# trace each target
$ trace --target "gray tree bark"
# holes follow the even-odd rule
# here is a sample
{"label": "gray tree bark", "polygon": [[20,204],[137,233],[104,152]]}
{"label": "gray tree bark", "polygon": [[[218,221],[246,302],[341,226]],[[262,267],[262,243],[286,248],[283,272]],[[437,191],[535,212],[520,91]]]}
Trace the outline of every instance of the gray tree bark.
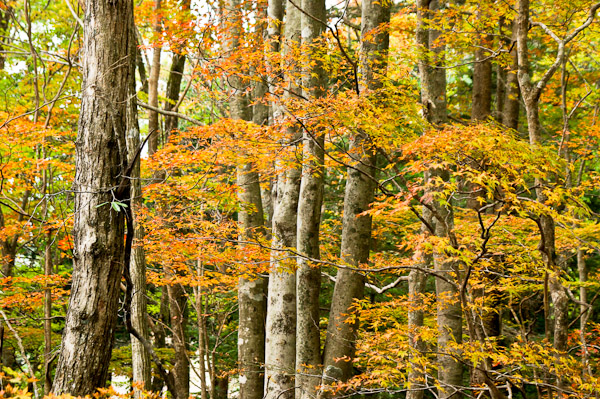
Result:
{"label": "gray tree bark", "polygon": [[[324,185],[324,137],[323,133],[311,128],[310,123],[303,131],[303,157],[298,209],[297,232],[297,250],[300,255],[297,259],[296,291],[297,295],[296,312],[296,366],[297,374],[296,378],[297,396],[302,399],[314,398],[321,379],[320,367],[321,363],[319,322],[320,317],[319,300],[321,281],[321,273],[319,265],[312,264],[304,257],[319,258],[319,235]],[[326,13],[324,0],[302,0],[301,5],[301,36],[302,50],[312,62],[304,67],[302,71],[303,96],[309,101],[313,101],[323,95],[326,83],[323,68],[318,56],[314,56],[316,43],[325,28]]]}
{"label": "gray tree bark", "polygon": [[[370,215],[363,215],[373,201],[376,184],[375,177],[376,149],[366,132],[358,131],[351,137],[349,153],[353,160],[348,168],[344,199],[341,251],[341,257],[344,262],[356,266],[364,264],[368,261],[371,245],[372,220]],[[351,312],[351,307],[355,300],[363,297],[364,287],[364,275],[348,269],[340,269],[337,273],[329,319],[325,346],[323,383],[327,384],[338,380],[344,381],[352,376],[352,362],[338,359],[346,357],[351,359],[354,357],[358,328],[357,322],[351,324],[346,322],[347,317]],[[381,87],[383,77],[387,67],[387,53],[389,46],[389,34],[386,28],[381,29],[381,25],[388,23],[390,19],[390,3],[371,0],[365,0],[362,4],[360,71],[361,78],[359,89],[362,95],[369,95]]]}
{"label": "gray tree bark", "polygon": [[[263,399],[264,375],[262,369],[265,357],[266,280],[258,275],[255,279],[240,278],[238,284],[239,319],[238,340],[238,351],[240,395],[240,399]],[[246,241],[251,241],[264,234],[264,218],[259,180],[259,175],[252,162],[243,160],[237,169],[238,198],[240,203],[240,209],[238,215],[239,238],[241,242],[239,246],[243,250]],[[239,120],[252,121],[252,113],[245,92],[248,82],[244,80],[234,73],[228,80],[231,92],[229,105],[231,118]],[[231,23],[227,33],[226,48],[227,52],[236,52],[240,46],[240,38],[243,32],[240,0],[226,0],[225,5],[225,18]],[[247,155],[241,154],[242,158]]]}
{"label": "gray tree bark", "polygon": [[123,202],[129,195],[129,190],[114,190],[122,183],[127,164],[126,133],[127,96],[133,75],[127,58],[130,54],[133,1],[86,0],[85,5],[83,52],[83,73],[82,96],[76,152],[73,282],[53,389],[55,394],[67,393],[76,396],[90,395],[98,388],[106,385],[118,307],[119,287],[124,263],[125,212],[118,212],[110,205],[114,200],[113,194],[123,194],[116,199]]}
{"label": "gray tree bark", "polygon": [[[300,172],[299,167],[286,165],[285,161],[279,160],[276,164],[277,174],[272,229],[272,245],[268,291],[268,308],[266,324],[265,371],[265,385],[264,394],[267,399],[291,399],[295,397],[294,383],[296,355],[296,286],[295,265],[290,261],[282,260],[289,257],[285,248],[296,248],[297,213],[300,184]],[[288,53],[291,47],[298,45],[300,40],[300,11],[289,2],[285,5],[287,10],[285,26],[283,52]],[[280,23],[283,11],[281,0],[270,0],[268,9],[270,21],[268,28],[271,51],[280,51]],[[288,128],[288,142],[282,145],[293,146],[289,149],[294,153],[297,147],[298,129],[292,126]],[[286,77],[285,83],[289,89],[283,94],[286,100],[292,97],[291,93],[299,88],[294,78]],[[274,124],[283,122],[281,104],[273,103]],[[278,68],[272,65],[271,69]]]}

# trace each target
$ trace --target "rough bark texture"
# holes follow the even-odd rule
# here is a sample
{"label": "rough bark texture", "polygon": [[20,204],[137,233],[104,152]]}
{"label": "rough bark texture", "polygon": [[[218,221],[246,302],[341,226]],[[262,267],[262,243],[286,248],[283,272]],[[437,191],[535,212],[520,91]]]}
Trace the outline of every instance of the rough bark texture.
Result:
{"label": "rough bark texture", "polygon": [[[297,259],[296,291],[297,295],[296,350],[296,369],[298,373],[296,377],[297,396],[302,399],[314,398],[321,379],[320,375],[321,355],[320,351],[319,312],[319,298],[321,282],[321,273],[319,265],[313,264],[303,257],[319,258],[319,235],[324,185],[324,134],[310,126],[303,130],[303,158],[299,200],[298,204],[297,249],[300,255]],[[325,27],[322,22],[325,18],[325,0],[302,0],[301,35],[302,48],[308,60],[315,61],[304,65],[302,72],[303,95],[310,101],[322,96],[325,84],[324,73],[319,57],[315,55],[315,46]]]}
{"label": "rough bark texture", "polygon": [[[130,205],[132,214],[134,218],[133,223],[134,230],[133,235],[134,243],[131,249],[130,262],[130,274],[133,286],[133,291],[131,305],[131,315],[133,328],[145,339],[149,341],[149,329],[147,319],[146,280],[146,267],[145,252],[142,244],[144,232],[136,218],[142,206],[142,197],[140,176],[140,157],[136,157],[141,143],[135,93],[135,82],[132,78],[129,88],[130,97],[127,110],[127,129],[126,140],[128,156],[128,163],[135,162],[129,176],[131,184],[130,193]],[[142,383],[143,388],[149,390],[151,386],[151,362],[149,354],[135,337],[131,336],[133,381]],[[137,44],[133,30],[132,35],[130,54],[136,54]],[[131,56],[131,66],[133,76],[135,76],[136,58]],[[140,396],[139,390],[135,389],[136,398]]]}
{"label": "rough bark texture", "polygon": [[[373,198],[376,185],[375,176],[375,149],[367,133],[360,131],[351,137],[349,155],[354,159],[347,171],[347,180],[345,189],[342,232],[341,257],[345,263],[358,266],[368,261],[371,245],[371,216],[361,214],[368,210]],[[345,381],[352,376],[353,362],[338,359],[346,357],[352,359],[354,355],[358,329],[358,323],[346,323],[347,315],[351,314],[351,307],[355,300],[363,297],[365,280],[362,274],[346,269],[340,269],[337,273],[330,314],[325,346],[323,383],[327,384],[339,380]],[[389,32],[385,29],[381,29],[381,25],[390,22],[390,3],[370,0],[364,0],[362,6],[360,72],[360,91],[364,96],[381,87],[381,77],[385,75],[387,64],[387,53],[389,46]]]}
{"label": "rough bark texture", "polygon": [[[276,165],[278,172],[275,185],[276,193],[274,204],[272,231],[272,246],[268,293],[268,309],[266,325],[265,370],[265,395],[267,399],[291,399],[295,397],[294,382],[296,355],[296,287],[295,262],[281,260],[290,257],[283,249],[296,247],[297,211],[300,186],[300,169],[295,166],[286,166],[284,161],[279,161]],[[286,6],[287,11],[285,29],[285,41],[284,52],[300,40],[300,11],[288,2]],[[278,38],[280,34],[279,23],[272,19],[282,18],[282,7],[281,0],[270,0],[269,5],[269,16],[271,20],[268,28],[271,51],[278,51],[280,47]],[[288,146],[297,139],[298,130],[291,126],[288,130]],[[280,104],[273,104],[275,117],[273,123],[281,123]],[[297,88],[295,81],[289,80],[285,83],[292,88]],[[292,96],[289,90],[284,96],[288,99]],[[293,154],[297,148],[294,144],[290,149]]]}
{"label": "rough bark texture", "polygon": [[[124,262],[124,212],[116,212],[111,205],[115,188],[120,185],[127,161],[126,138],[126,114],[128,89],[133,77],[128,59],[132,36],[129,31],[133,25],[133,1],[86,0],[85,5],[83,52],[83,73],[82,96],[76,153],[73,282],[58,365],[53,386],[54,394],[88,395],[106,384],[118,307],[119,288]],[[124,196],[118,200],[125,200],[129,195],[128,189]]]}

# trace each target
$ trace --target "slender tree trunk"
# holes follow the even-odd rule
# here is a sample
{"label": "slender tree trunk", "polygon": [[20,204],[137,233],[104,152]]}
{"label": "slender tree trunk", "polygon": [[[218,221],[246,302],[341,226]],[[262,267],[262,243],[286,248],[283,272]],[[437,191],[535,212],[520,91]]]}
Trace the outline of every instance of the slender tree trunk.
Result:
{"label": "slender tree trunk", "polygon": [[3,37],[0,37],[0,71],[4,70],[5,66],[6,57],[4,53],[4,47],[7,43],[8,39],[5,38],[10,37],[9,30],[10,20],[12,13],[12,7],[6,5],[6,7],[0,9],[0,35]]}
{"label": "slender tree trunk", "polygon": [[[505,104],[507,83],[506,81],[507,75],[507,70],[505,66],[500,63],[496,63],[496,100],[494,116],[497,122],[502,123],[502,118]],[[499,37],[498,41],[500,45],[508,47],[511,45],[510,40],[505,39],[506,19],[502,16],[499,21],[498,26],[498,33]]]}
{"label": "slender tree trunk", "polygon": [[208,399],[208,394],[206,374],[206,352],[204,343],[205,341],[205,324],[203,300],[204,297],[202,288],[204,271],[203,266],[200,260],[198,260],[197,271],[199,278],[199,284],[195,290],[196,308],[198,328],[198,350],[199,368],[201,387],[201,399]]}
{"label": "slender tree trunk", "polygon": [[173,369],[174,379],[176,392],[174,393],[177,399],[184,399],[189,397],[190,373],[189,357],[187,351],[187,341],[186,326],[187,322],[186,311],[187,298],[183,286],[179,283],[167,286],[171,324],[171,328],[173,332],[173,346],[175,354]]}
{"label": "slender tree trunk", "polygon": [[[52,383],[50,375],[50,364],[52,348],[52,296],[51,288],[49,285],[44,291],[44,395],[48,395],[51,391]],[[44,261],[44,274],[47,278],[52,275],[53,271],[52,256],[52,230],[48,230],[46,234],[45,252]],[[48,281],[45,283],[48,285]]]}
{"label": "slender tree trunk", "polygon": [[[418,11],[417,42],[427,53],[419,60],[419,69],[422,87],[421,94],[426,119],[435,127],[446,122],[447,118],[446,101],[446,78],[444,69],[434,67],[443,65],[443,45],[438,43],[441,32],[436,30],[427,28],[424,21],[440,11],[440,3],[436,0],[417,0]],[[438,382],[440,386],[438,394],[440,398],[445,399],[450,397],[457,398],[461,396],[455,389],[462,385],[462,377],[463,369],[462,364],[453,357],[450,348],[450,343],[454,341],[460,344],[462,337],[462,312],[457,290],[453,284],[441,278],[436,278],[437,313],[438,331]],[[453,226],[453,218],[451,206],[434,201],[433,205],[436,215],[432,215],[431,223],[434,227],[434,234],[439,237],[447,237]],[[433,261],[435,271],[450,281],[457,281],[456,270],[457,265],[450,261],[445,253],[434,250]],[[448,173],[440,170],[430,170],[427,175],[427,180],[437,177],[448,179]]]}
{"label": "slender tree trunk", "polygon": [[[319,299],[321,280],[320,266],[313,264],[303,257],[319,258],[319,235],[324,185],[324,134],[309,127],[303,131],[303,162],[298,207],[297,232],[297,250],[300,255],[297,260],[296,290],[297,294],[296,331],[296,380],[297,394],[300,399],[314,398],[321,378],[320,367],[321,363],[319,322],[320,318]],[[326,20],[324,0],[302,0],[301,5],[301,36],[302,48],[309,60],[314,61],[304,67],[302,73],[303,96],[312,102],[324,94],[325,74],[318,56],[314,56],[316,43],[325,27],[322,21]]]}
{"label": "slender tree trunk", "polygon": [[[557,259],[555,237],[555,223],[553,217],[547,214],[540,214],[538,222],[541,238],[540,249],[543,260],[549,270],[548,285],[549,291],[554,307],[554,348],[562,351],[566,350],[568,327],[568,299],[560,280],[560,265]],[[539,116],[539,99],[542,91],[545,86],[545,82],[541,81],[534,85],[531,80],[529,68],[528,49],[529,9],[529,0],[518,0],[517,35],[519,69],[518,74],[519,82],[523,96],[527,118],[530,143],[532,147],[541,147],[541,128]],[[537,199],[541,204],[547,200],[544,191],[544,180],[538,177],[535,182]],[[561,56],[564,57],[564,49]]]}
{"label": "slender tree trunk", "polygon": [[[160,75],[161,55],[161,44],[155,44],[153,51],[152,64],[150,68],[150,74],[148,82],[148,104],[154,107],[158,107],[158,84]],[[158,112],[148,110],[148,116],[149,120],[148,125],[148,134],[152,134],[151,135],[148,141],[148,153],[151,157],[157,150],[159,145],[160,129]],[[160,36],[162,30],[160,14],[161,10],[161,0],[155,0],[154,15],[155,20],[153,24],[153,28],[156,35]]]}
{"label": "slender tree trunk", "polygon": [[[128,163],[134,163],[130,176],[131,187],[130,192],[130,204],[134,230],[133,234],[134,242],[131,249],[130,262],[130,275],[133,286],[131,305],[131,312],[132,326],[145,340],[149,340],[149,328],[147,320],[146,281],[146,266],[145,253],[142,243],[144,236],[144,231],[137,218],[142,207],[142,203],[140,159],[137,155],[141,144],[136,99],[135,80],[132,79],[129,88],[129,99],[127,111],[127,130],[126,137],[128,157]],[[147,390],[151,389],[151,362],[149,353],[145,350],[141,342],[131,335],[133,382],[142,382],[142,388]],[[135,78],[135,73],[137,54],[137,41],[132,27],[130,49],[132,74]],[[134,393],[136,398],[140,398],[140,390],[135,388]]]}
{"label": "slender tree trunk", "polygon": [[[492,64],[490,59],[486,59],[489,57],[489,51],[479,47],[475,52],[475,62],[473,72],[472,107],[471,120],[485,120],[491,115],[492,93]],[[480,42],[480,47],[488,48],[491,47],[492,38],[488,35],[482,35]],[[482,13],[478,12],[479,18],[483,17]]]}
{"label": "slender tree trunk", "polygon": [[[124,212],[118,212],[110,205],[114,200],[125,201],[130,196],[123,176],[127,167],[126,130],[127,97],[133,76],[128,62],[122,62],[130,56],[133,3],[129,0],[115,2],[106,0],[86,0],[84,24],[82,96],[76,152],[73,282],[58,365],[53,386],[54,394],[91,395],[98,388],[106,385],[118,307],[119,288],[124,262]],[[122,191],[113,187],[125,187]]]}
{"label": "slender tree trunk", "polygon": [[[240,278],[238,284],[239,319],[238,340],[238,359],[240,366],[239,382],[240,386],[240,399],[263,399],[264,377],[262,370],[265,358],[266,280],[258,275],[255,279]],[[259,180],[259,176],[252,163],[243,159],[237,170],[238,199],[241,207],[238,213],[239,239],[243,242],[252,240],[264,234],[264,218]],[[247,82],[235,74],[228,78],[231,92],[230,103],[230,115],[231,119],[252,121],[251,110],[245,92]],[[241,36],[243,31],[241,15],[241,6],[239,0],[226,0],[225,18],[230,22],[227,34],[226,50],[231,53],[239,50]],[[244,244],[240,244],[240,249],[243,250]]]}
{"label": "slender tree trunk", "polygon": [[443,66],[443,53],[444,45],[437,42],[442,32],[433,29],[429,29],[426,20],[432,17],[432,14],[439,11],[440,5],[438,0],[417,0],[417,19],[416,40],[422,54],[419,60],[418,65],[421,82],[421,101],[425,118],[429,122],[435,126],[445,123],[447,119],[446,90],[446,75],[445,70],[435,66]]}
{"label": "slender tree trunk", "polygon": [[[518,63],[517,44],[512,45],[512,48],[510,54],[512,62],[511,63],[510,69],[506,74],[506,84],[504,105],[502,117],[502,123],[507,127],[516,130],[518,127],[520,104],[520,93],[517,73],[518,69]],[[516,19],[512,24],[512,32],[513,42],[516,41],[517,30]]]}
{"label": "slender tree trunk", "polygon": [[[455,282],[459,281],[458,277],[459,273],[457,262],[450,259],[446,252],[434,249],[433,263],[436,273],[445,278],[436,278],[437,315],[438,333],[437,345],[438,355],[438,380],[440,387],[438,394],[440,398],[458,398],[463,395],[457,390],[462,386],[463,364],[456,358],[457,354],[452,348],[453,343],[462,343],[462,308]],[[451,207],[435,202],[433,207],[442,220],[434,220],[435,234],[438,237],[448,237],[453,227],[453,216]],[[448,172],[435,170],[431,176],[438,176],[445,180],[449,179]]]}
{"label": "slender tree trunk", "polygon": [[[289,165],[283,160],[276,160],[277,173],[272,228],[272,244],[268,292],[268,308],[266,325],[265,372],[265,399],[293,399],[295,395],[294,384],[296,361],[296,286],[295,265],[290,261],[281,261],[289,256],[284,249],[296,247],[297,213],[300,185],[300,170],[295,164]],[[300,41],[300,11],[288,1],[286,5],[285,42],[282,51],[287,52]],[[269,39],[272,53],[280,50],[280,29],[283,10],[281,0],[269,0]],[[288,142],[282,144],[289,146],[293,157],[297,147],[294,143],[299,135],[296,126],[288,127]],[[285,99],[290,99],[293,91],[298,89],[294,78],[286,77],[286,85],[291,89],[284,93]],[[274,125],[282,122],[281,104],[273,103]],[[277,66],[270,66],[272,76]],[[274,83],[270,76],[269,82]]]}
{"label": "slender tree trunk", "polygon": [[[173,56],[171,68],[167,82],[166,93],[167,100],[166,98],[164,105],[164,109],[168,111],[178,111],[174,108],[179,100],[181,89],[181,84],[185,67],[186,57],[184,54],[175,53]],[[175,116],[165,116],[165,142],[166,142],[171,132],[178,129],[178,123],[179,119]]]}
{"label": "slender tree trunk", "polygon": [[[265,329],[266,303],[265,299],[266,283],[265,279],[259,276],[255,279],[248,279],[240,277],[238,290],[239,312],[238,351],[238,358],[240,365],[240,399],[263,399],[264,379],[262,369],[265,359]],[[239,167],[237,179],[239,190],[238,196],[243,207],[238,213],[238,221],[241,241],[251,240],[260,235],[264,234],[263,212],[257,173],[252,171],[253,164],[246,164]]]}
{"label": "slender tree trunk", "polygon": [[[341,258],[346,263],[357,266],[364,264],[368,261],[371,245],[372,220],[370,215],[364,215],[373,200],[376,186],[375,176],[376,150],[367,133],[359,130],[350,140],[349,156],[353,159],[347,171],[347,180],[345,189],[341,249]],[[325,346],[323,383],[330,383],[339,380],[344,381],[352,376],[353,365],[352,361],[338,360],[346,357],[351,360],[354,356],[359,323],[347,323],[347,316],[352,313],[351,307],[355,300],[363,297],[365,280],[362,274],[346,269],[340,269],[337,273],[330,314]],[[387,53],[389,46],[389,32],[381,26],[388,23],[390,19],[390,3],[371,0],[365,0],[362,5],[360,72],[361,79],[359,87],[361,94],[377,96],[376,90],[380,89],[387,66]]]}
{"label": "slender tree trunk", "polygon": [[[409,296],[408,325],[408,337],[411,350],[410,359],[410,367],[408,373],[408,380],[409,390],[407,393],[407,399],[423,399],[426,385],[425,374],[420,358],[426,349],[426,345],[421,338],[420,330],[424,325],[424,311],[423,306],[425,306],[424,297],[426,290],[427,275],[423,272],[417,269],[412,269],[409,274],[408,284]],[[433,262],[432,254],[428,253],[420,253],[420,260],[422,268],[430,268]],[[432,222],[431,212],[425,207],[423,207],[423,218],[431,224]],[[424,224],[421,228],[422,233],[428,236],[430,233]]]}

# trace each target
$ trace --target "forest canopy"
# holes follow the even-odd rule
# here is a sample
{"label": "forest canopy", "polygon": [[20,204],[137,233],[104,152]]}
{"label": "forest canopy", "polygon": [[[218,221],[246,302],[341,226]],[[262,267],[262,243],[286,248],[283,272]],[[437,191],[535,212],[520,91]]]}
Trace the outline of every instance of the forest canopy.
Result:
{"label": "forest canopy", "polygon": [[600,150],[599,2],[584,0],[197,0],[0,0],[0,398],[83,397],[241,399],[430,399],[596,398],[600,393]]}

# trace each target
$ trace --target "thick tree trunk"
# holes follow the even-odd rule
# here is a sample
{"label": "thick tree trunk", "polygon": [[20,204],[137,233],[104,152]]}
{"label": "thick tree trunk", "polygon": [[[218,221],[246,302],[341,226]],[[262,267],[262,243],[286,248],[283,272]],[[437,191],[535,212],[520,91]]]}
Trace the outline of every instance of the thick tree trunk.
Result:
{"label": "thick tree trunk", "polygon": [[[296,286],[295,265],[290,261],[281,261],[289,256],[283,249],[296,247],[297,213],[301,174],[298,167],[288,165],[283,159],[276,162],[277,175],[272,228],[272,245],[268,292],[268,308],[266,325],[265,372],[265,399],[293,399],[295,395],[294,384],[296,361]],[[300,11],[289,2],[286,5],[285,41],[284,52],[288,52],[291,47],[297,45],[300,39]],[[271,51],[279,51],[280,45],[279,41],[282,12],[282,0],[270,0],[269,5],[269,16],[270,20],[268,29]],[[281,123],[281,104],[273,103],[274,123]],[[289,137],[287,145],[296,141],[299,133],[295,127],[290,127],[287,132]],[[293,79],[288,78],[287,85],[293,90],[284,92],[285,99],[291,98],[291,91],[298,88]],[[293,145],[292,152],[298,147]]]}
{"label": "thick tree trunk", "polygon": [[[145,340],[149,340],[149,329],[147,319],[146,280],[146,266],[145,253],[142,243],[145,233],[136,218],[142,208],[142,203],[140,159],[138,153],[141,143],[136,100],[135,82],[132,78],[129,88],[130,99],[128,103],[127,114],[127,131],[126,138],[128,157],[128,163],[135,162],[130,174],[130,204],[134,230],[133,234],[134,244],[131,249],[130,262],[130,274],[133,286],[133,291],[131,303],[131,312],[132,326]],[[149,390],[151,386],[151,362],[149,354],[135,337],[131,336],[133,381],[142,383],[143,389]],[[132,28],[130,54],[137,54],[137,41],[135,37],[135,33]],[[132,55],[131,67],[133,76],[135,76],[136,60]],[[135,396],[140,397],[140,390],[135,389]]]}
{"label": "thick tree trunk", "polygon": [[82,96],[76,152],[73,282],[58,365],[53,386],[54,394],[91,395],[98,388],[106,385],[118,307],[119,288],[124,262],[124,212],[115,210],[111,204],[114,200],[125,201],[129,195],[128,189],[119,190],[127,165],[126,130],[127,97],[133,74],[126,57],[130,56],[133,1],[86,0],[85,8],[83,50],[83,73]]}
{"label": "thick tree trunk", "polygon": [[[375,176],[376,150],[367,133],[360,131],[351,137],[349,154],[352,159],[351,165],[347,171],[347,180],[345,189],[341,249],[341,258],[346,263],[357,266],[364,264],[368,261],[371,245],[372,220],[370,215],[364,215],[373,200],[376,186]],[[340,269],[337,274],[332,301],[325,346],[323,383],[327,384],[339,380],[345,381],[352,376],[353,362],[339,359],[354,357],[358,328],[358,322],[348,323],[347,318],[352,313],[351,308],[355,300],[364,297],[364,275],[348,269]],[[381,26],[390,21],[390,3],[370,0],[365,0],[362,5],[360,72],[361,79],[359,89],[362,95],[369,95],[381,87],[387,66],[387,53],[389,46],[389,32]]]}
{"label": "thick tree trunk", "polygon": [[[324,185],[324,134],[309,127],[303,131],[303,163],[298,206],[297,249],[300,255],[297,260],[296,290],[297,294],[296,351],[296,378],[297,396],[302,399],[315,398],[316,388],[320,382],[320,368],[321,362],[319,321],[320,317],[319,302],[321,279],[320,267],[308,261],[305,257],[319,258],[319,235]],[[303,96],[311,102],[322,96],[325,83],[324,71],[318,57],[313,56],[315,43],[321,35],[325,27],[322,22],[325,18],[325,0],[302,0],[301,35],[302,49],[307,53],[307,58],[314,61],[304,67],[302,73]]]}

